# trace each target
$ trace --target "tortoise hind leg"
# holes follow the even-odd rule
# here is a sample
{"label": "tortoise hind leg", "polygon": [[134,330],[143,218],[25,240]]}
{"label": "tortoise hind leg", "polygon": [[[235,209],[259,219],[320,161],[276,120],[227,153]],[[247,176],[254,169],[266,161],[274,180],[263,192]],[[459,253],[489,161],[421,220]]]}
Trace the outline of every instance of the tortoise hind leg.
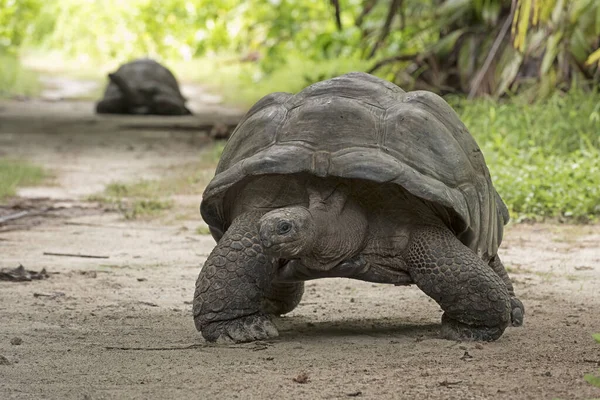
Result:
{"label": "tortoise hind leg", "polygon": [[299,282],[297,283],[271,283],[265,292],[262,309],[269,314],[280,315],[290,312],[300,303],[304,290],[304,282]]}
{"label": "tortoise hind leg", "polygon": [[516,297],[513,286],[512,282],[507,272],[498,255],[495,255],[489,262],[490,267],[494,270],[499,277],[504,281],[511,299],[511,320],[512,326],[522,326],[524,318],[525,312],[524,306],[522,302]]}
{"label": "tortoise hind leg", "polygon": [[445,227],[423,227],[413,230],[406,252],[405,257],[410,275],[420,289],[435,300],[444,311],[441,334],[444,338],[455,340],[471,340],[492,341],[498,339],[510,323],[511,315],[511,300],[506,285],[498,275],[473,252],[465,246]]}

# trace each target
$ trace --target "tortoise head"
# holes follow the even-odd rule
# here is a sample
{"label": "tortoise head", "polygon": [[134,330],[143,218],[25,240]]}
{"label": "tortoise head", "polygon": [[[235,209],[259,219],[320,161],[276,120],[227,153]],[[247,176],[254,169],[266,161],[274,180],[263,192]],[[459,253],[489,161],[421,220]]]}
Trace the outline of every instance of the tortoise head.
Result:
{"label": "tortoise head", "polygon": [[129,106],[130,113],[143,115],[151,112],[153,103],[153,98],[158,93],[158,89],[155,86],[146,84],[136,88],[132,87],[122,76],[116,73],[111,73],[107,75],[111,81],[119,88]]}
{"label": "tortoise head", "polygon": [[265,253],[282,258],[290,259],[297,258],[311,250],[317,235],[315,222],[310,212],[307,208],[299,206],[293,206],[274,210],[267,213],[259,220],[259,235],[261,243],[264,247]]}

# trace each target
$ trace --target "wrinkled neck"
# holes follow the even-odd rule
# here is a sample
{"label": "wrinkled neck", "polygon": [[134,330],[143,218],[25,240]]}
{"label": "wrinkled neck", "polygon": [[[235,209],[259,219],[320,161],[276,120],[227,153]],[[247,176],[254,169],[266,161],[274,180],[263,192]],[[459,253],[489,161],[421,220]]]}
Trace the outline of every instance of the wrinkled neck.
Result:
{"label": "wrinkled neck", "polygon": [[368,222],[365,214],[362,208],[354,201],[350,199],[343,206],[341,210],[323,209],[317,208],[312,210],[317,226],[316,233],[313,240],[314,242],[311,255],[313,259],[318,260],[318,269],[325,270],[333,267],[341,262],[358,254],[365,245],[368,227]]}
{"label": "wrinkled neck", "polygon": [[312,212],[309,211],[312,217],[310,222],[305,228],[305,234],[299,242],[298,240],[298,245],[296,246],[295,251],[290,255],[294,258],[300,258],[304,257],[313,253],[314,249],[318,244],[318,240],[320,233],[318,227],[318,220],[315,220],[315,217]]}

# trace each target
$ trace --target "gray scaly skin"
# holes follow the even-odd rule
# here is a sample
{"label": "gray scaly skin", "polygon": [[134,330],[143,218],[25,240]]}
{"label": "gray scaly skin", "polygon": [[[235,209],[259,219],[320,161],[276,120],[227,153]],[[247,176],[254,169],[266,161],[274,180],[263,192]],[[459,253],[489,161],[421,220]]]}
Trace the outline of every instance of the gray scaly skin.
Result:
{"label": "gray scaly skin", "polygon": [[185,106],[185,99],[181,93],[176,79],[169,70],[155,61],[148,59],[139,59],[123,65],[115,72],[108,74],[109,80],[103,99],[98,102],[96,106],[97,113],[104,114],[130,114],[145,115],[149,114],[164,115],[186,115],[191,113]]}

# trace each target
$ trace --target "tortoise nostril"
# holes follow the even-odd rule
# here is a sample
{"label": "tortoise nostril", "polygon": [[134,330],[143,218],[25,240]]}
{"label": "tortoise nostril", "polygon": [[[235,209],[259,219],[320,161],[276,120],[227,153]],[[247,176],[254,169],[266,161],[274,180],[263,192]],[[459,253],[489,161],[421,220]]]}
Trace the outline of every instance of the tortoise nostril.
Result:
{"label": "tortoise nostril", "polygon": [[261,232],[259,235],[261,244],[264,246],[262,247],[270,247],[272,244],[267,235]]}

